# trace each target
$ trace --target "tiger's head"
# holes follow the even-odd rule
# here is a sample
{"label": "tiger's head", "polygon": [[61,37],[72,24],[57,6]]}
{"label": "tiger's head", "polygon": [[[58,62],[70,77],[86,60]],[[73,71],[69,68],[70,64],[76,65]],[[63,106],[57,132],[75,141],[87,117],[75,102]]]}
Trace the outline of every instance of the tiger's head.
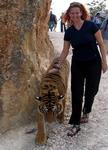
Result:
{"label": "tiger's head", "polygon": [[50,91],[48,91],[48,93],[40,97],[36,97],[36,101],[38,101],[39,108],[39,112],[43,114],[45,118],[46,121],[50,123],[55,121],[57,120],[57,116],[63,111],[63,104],[64,96],[62,95],[55,95],[55,93]]}

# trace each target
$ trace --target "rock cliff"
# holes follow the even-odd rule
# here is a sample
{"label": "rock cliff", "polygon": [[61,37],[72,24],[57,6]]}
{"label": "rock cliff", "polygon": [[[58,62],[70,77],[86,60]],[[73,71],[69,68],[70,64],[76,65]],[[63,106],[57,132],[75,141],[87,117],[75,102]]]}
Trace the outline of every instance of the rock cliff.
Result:
{"label": "rock cliff", "polygon": [[48,34],[48,15],[50,7],[51,0],[1,0],[0,3],[0,28],[1,32],[0,43],[0,127],[1,133],[12,127],[18,126],[32,121],[35,115],[35,104],[34,97],[39,93],[38,89],[42,73],[43,73],[49,65],[53,55],[53,47],[49,39]]}

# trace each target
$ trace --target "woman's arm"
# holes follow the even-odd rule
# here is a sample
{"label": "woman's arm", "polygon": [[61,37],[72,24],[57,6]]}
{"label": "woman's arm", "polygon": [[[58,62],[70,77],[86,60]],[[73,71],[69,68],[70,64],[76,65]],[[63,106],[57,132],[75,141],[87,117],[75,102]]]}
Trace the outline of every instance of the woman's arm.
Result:
{"label": "woman's arm", "polygon": [[66,58],[69,52],[70,44],[70,42],[69,41],[64,41],[63,48],[63,49],[60,55],[58,64],[61,66]]}
{"label": "woman's arm", "polygon": [[102,23],[101,27],[100,27],[102,35],[102,37],[105,29],[105,27],[107,22],[106,21],[105,19]]}
{"label": "woman's arm", "polygon": [[49,70],[49,73],[52,73],[58,71],[59,68],[60,70],[61,66],[65,60],[69,52],[70,44],[70,42],[68,41],[64,41],[63,48],[63,49],[61,53],[57,64],[55,64],[53,69]]}
{"label": "woman's arm", "polygon": [[95,34],[96,39],[99,45],[101,55],[102,59],[102,65],[103,73],[106,72],[106,71],[108,68],[106,56],[106,51],[103,40],[102,35],[100,30],[98,30]]}

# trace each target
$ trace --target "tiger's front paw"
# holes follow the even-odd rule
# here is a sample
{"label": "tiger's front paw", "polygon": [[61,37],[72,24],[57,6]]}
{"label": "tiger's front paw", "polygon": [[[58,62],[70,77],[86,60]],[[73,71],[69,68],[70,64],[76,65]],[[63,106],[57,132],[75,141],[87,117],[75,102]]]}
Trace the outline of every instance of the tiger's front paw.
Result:
{"label": "tiger's front paw", "polygon": [[64,121],[64,116],[65,115],[61,114],[57,116],[57,119],[59,123],[63,123]]}
{"label": "tiger's front paw", "polygon": [[47,137],[44,132],[43,134],[37,133],[35,141],[36,144],[46,144],[47,140]]}

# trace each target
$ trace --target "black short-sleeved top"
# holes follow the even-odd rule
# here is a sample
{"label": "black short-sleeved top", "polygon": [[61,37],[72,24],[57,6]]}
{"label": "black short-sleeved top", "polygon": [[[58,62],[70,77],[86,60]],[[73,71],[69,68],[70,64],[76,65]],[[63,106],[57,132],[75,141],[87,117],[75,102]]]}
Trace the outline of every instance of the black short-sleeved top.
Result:
{"label": "black short-sleeved top", "polygon": [[90,60],[100,57],[99,51],[96,43],[96,39],[94,34],[100,29],[92,22],[90,21],[84,21],[84,22],[80,30],[78,30],[73,26],[69,27],[66,31],[64,36],[64,40],[67,41],[69,41],[73,48],[73,59],[76,60]]}

